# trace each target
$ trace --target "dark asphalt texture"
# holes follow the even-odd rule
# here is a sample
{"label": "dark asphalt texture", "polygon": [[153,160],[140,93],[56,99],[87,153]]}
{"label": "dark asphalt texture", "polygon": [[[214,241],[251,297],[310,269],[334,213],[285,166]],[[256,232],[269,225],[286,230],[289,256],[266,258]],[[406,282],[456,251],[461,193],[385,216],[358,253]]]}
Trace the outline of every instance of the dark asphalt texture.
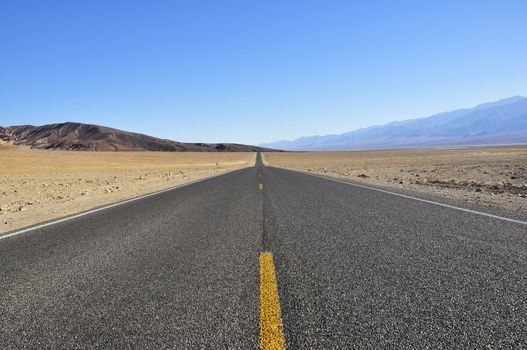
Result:
{"label": "dark asphalt texture", "polygon": [[[0,349],[257,349],[259,340],[259,254],[266,249],[274,255],[287,349],[527,349],[527,226],[360,188],[287,170],[263,166],[258,159],[256,167],[241,170],[43,228],[0,240]],[[260,182],[264,182],[264,191],[257,189]]]}

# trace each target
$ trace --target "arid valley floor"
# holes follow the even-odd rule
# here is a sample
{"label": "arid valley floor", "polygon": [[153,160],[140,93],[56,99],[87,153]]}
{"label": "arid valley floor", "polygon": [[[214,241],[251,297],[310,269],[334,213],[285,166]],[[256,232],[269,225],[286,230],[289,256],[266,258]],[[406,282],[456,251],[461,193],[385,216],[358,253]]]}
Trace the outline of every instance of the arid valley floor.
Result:
{"label": "arid valley floor", "polygon": [[[0,147],[0,213],[0,234],[48,220],[73,214],[107,204],[168,188],[194,180],[253,165],[256,153],[131,152],[76,152],[32,150],[3,143]],[[415,191],[521,212],[527,212],[527,147],[495,147],[485,148],[438,150],[406,150],[339,152],[300,152],[264,153],[263,159],[269,165],[325,175],[347,178],[388,188]]]}
{"label": "arid valley floor", "polygon": [[380,185],[387,188],[408,190],[427,193],[510,210],[527,212],[527,147],[495,147],[491,148],[400,150],[343,152],[311,152],[265,153],[264,160],[270,165],[325,175],[343,177],[366,183]]}
{"label": "arid valley floor", "polygon": [[[0,155],[2,166],[0,197],[4,226],[20,226],[183,183],[188,180],[243,167],[235,172],[46,226],[0,235],[0,315],[0,349],[38,348],[69,349],[100,348],[257,349],[259,344],[281,344],[290,349],[398,348],[403,349],[527,348],[524,319],[527,312],[526,278],[525,149],[515,148],[367,152],[262,154],[267,163],[281,167],[266,166],[256,153],[199,153],[57,152],[6,148]],[[465,202],[461,200],[483,203],[494,208]]]}
{"label": "arid valley floor", "polygon": [[4,143],[0,147],[0,233],[4,233],[12,230],[52,219],[69,215],[107,204],[168,188],[194,180],[253,165],[256,153],[204,153],[182,152],[96,152],[52,151],[32,150],[8,145]]}

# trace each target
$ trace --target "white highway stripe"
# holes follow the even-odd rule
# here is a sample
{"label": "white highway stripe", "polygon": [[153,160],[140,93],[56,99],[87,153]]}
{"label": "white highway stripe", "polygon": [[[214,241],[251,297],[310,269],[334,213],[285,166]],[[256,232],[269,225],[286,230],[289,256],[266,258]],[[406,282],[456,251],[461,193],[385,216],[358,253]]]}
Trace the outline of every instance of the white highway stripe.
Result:
{"label": "white highway stripe", "polygon": [[348,185],[379,192],[397,196],[418,201],[440,206],[461,211],[484,216],[505,221],[525,225],[527,225],[527,221],[522,221],[500,216],[478,211],[455,206],[433,201],[394,192],[377,188],[353,183],[333,178],[311,173],[306,172],[294,169],[288,169],[316,177],[345,184]]}
{"label": "white highway stripe", "polygon": [[231,171],[220,174],[198,179],[166,189],[144,195],[101,207],[84,212],[71,216],[42,224],[24,229],[10,233],[6,235],[0,236],[0,240],[4,239],[24,233],[42,228],[70,220],[87,215],[100,211],[135,201],[166,192],[210,179],[216,177],[230,173],[242,169],[236,169]]}

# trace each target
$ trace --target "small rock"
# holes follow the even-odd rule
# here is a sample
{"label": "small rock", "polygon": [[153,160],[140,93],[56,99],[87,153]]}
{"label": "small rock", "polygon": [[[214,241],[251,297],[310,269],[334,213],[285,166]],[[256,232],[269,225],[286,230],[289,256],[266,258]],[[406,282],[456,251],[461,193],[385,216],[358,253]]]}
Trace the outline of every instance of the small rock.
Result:
{"label": "small rock", "polygon": [[81,192],[82,197],[83,196],[88,194],[88,192]]}
{"label": "small rock", "polygon": [[362,173],[358,175],[357,176],[357,177],[362,178],[369,178],[371,177],[366,174]]}
{"label": "small rock", "polygon": [[108,188],[106,190],[105,188],[105,193],[111,193],[112,191],[112,189]]}
{"label": "small rock", "polygon": [[26,208],[22,206],[19,206],[18,211],[22,211],[26,210]]}

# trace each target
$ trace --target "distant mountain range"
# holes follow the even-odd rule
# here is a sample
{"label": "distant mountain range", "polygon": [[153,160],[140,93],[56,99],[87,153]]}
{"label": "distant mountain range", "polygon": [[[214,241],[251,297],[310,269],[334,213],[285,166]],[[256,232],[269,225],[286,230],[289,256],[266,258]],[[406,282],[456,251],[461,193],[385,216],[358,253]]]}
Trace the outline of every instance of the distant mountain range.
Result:
{"label": "distant mountain range", "polygon": [[221,152],[243,152],[274,151],[270,149],[255,146],[227,143],[212,144],[202,143],[186,143],[163,139],[137,133],[128,132],[103,126],[78,123],[67,122],[58,124],[51,124],[40,126],[27,125],[4,127],[0,127],[0,139],[17,145],[23,145],[38,149],[78,150],[83,151],[164,151]]}
{"label": "distant mountain range", "polygon": [[282,141],[263,144],[259,146],[290,150],[302,151],[307,150],[338,150],[437,147],[513,144],[527,144],[527,98],[516,96],[495,102],[482,104],[470,109],[463,109],[437,114],[424,118],[393,122],[385,125],[368,127],[337,135],[333,135],[302,137],[292,141]]}

